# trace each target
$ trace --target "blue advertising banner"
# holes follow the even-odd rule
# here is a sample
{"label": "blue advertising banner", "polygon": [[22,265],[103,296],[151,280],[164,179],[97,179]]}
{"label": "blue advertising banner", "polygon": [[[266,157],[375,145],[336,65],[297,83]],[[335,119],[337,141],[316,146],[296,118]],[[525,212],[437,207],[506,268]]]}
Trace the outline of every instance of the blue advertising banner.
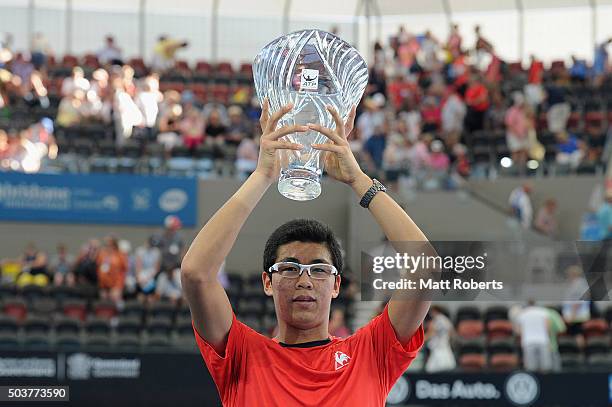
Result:
{"label": "blue advertising banner", "polygon": [[0,175],[0,219],[14,221],[45,221],[90,224],[102,223],[113,224],[161,225],[167,215],[177,215],[184,226],[194,226],[197,221],[197,179],[149,176],[99,174],[83,175],[61,174],[63,175],[35,174],[30,175],[3,171]]}

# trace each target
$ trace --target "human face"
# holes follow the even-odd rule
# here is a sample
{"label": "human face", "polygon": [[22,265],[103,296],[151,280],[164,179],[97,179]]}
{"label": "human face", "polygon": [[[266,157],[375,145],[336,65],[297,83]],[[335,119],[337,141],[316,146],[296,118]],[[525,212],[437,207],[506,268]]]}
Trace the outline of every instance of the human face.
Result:
{"label": "human face", "polygon": [[[331,299],[339,296],[340,276],[331,276],[325,280],[311,279],[306,272],[296,279],[286,278],[274,273],[271,280],[269,275],[265,271],[262,275],[265,293],[274,298],[276,312],[278,320],[282,321],[288,325],[297,329],[312,329],[328,321]],[[329,250],[325,244],[295,241],[278,247],[276,262],[289,261],[304,264],[326,263],[332,265],[332,259]]]}

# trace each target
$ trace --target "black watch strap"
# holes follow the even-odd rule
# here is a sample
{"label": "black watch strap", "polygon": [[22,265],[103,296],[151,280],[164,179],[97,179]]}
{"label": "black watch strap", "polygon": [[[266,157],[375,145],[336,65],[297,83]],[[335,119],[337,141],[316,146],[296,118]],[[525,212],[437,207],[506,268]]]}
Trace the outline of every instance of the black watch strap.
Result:
{"label": "black watch strap", "polygon": [[376,179],[373,179],[373,184],[363,196],[360,201],[360,205],[365,208],[368,208],[372,200],[376,194],[380,191],[384,192],[386,191],[386,187]]}

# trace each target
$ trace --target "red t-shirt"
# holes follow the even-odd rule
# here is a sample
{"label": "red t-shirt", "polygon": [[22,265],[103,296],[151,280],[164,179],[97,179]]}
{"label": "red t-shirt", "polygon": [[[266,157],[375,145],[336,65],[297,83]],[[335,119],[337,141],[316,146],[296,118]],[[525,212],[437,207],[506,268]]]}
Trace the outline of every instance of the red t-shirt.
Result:
{"label": "red t-shirt", "polygon": [[396,381],[416,356],[424,341],[424,333],[421,325],[405,346],[398,341],[385,307],[383,312],[354,334],[344,339],[332,337],[330,343],[306,348],[284,347],[277,342],[258,333],[236,319],[234,314],[223,358],[194,330],[197,344],[219,392],[224,407],[291,406],[384,406],[387,395]]}
{"label": "red t-shirt", "polygon": [[481,112],[487,110],[489,106],[488,97],[488,91],[486,87],[480,83],[476,83],[468,88],[465,94],[465,100],[466,104],[475,110]]}

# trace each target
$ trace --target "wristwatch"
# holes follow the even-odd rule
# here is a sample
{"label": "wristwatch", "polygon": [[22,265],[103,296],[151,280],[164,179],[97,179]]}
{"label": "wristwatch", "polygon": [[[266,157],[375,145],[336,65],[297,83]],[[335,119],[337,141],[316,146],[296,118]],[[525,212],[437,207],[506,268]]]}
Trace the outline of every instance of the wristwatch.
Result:
{"label": "wristwatch", "polygon": [[373,179],[373,184],[363,196],[360,201],[360,205],[365,208],[369,207],[370,203],[376,194],[380,191],[384,192],[387,190],[385,186],[376,179]]}

